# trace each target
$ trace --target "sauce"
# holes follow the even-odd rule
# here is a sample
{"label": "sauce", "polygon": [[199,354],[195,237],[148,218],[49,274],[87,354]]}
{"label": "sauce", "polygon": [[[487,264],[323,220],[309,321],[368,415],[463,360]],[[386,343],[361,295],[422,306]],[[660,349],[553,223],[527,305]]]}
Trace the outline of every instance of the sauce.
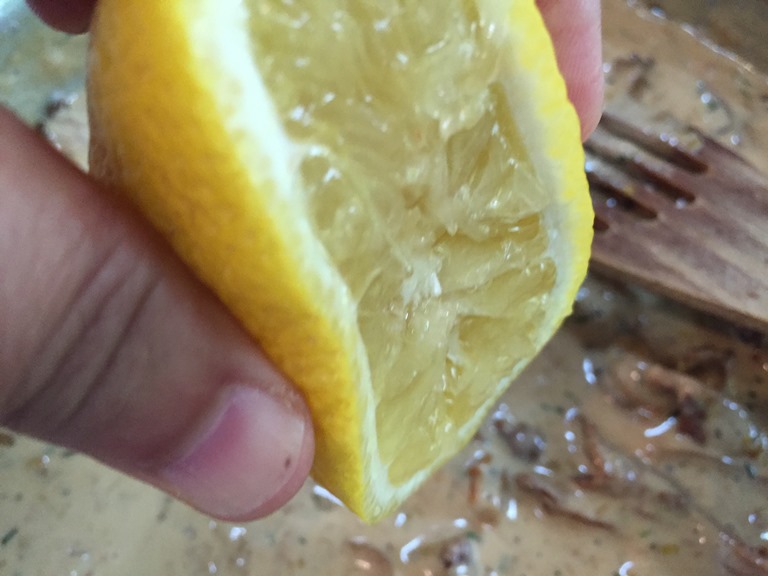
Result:
{"label": "sauce", "polygon": [[[365,526],[310,480],[289,505],[263,521],[242,525],[215,522],[160,493],[77,454],[0,431],[0,575],[176,574],[501,575],[628,575],[672,574],[733,575],[768,574],[768,343],[765,337],[692,313],[639,290],[591,276],[581,290],[574,313],[554,339],[509,390],[468,447],[441,470],[393,516],[374,526]],[[731,146],[767,172],[768,82],[757,70],[702,43],[675,24],[616,0],[604,2],[608,106],[661,130],[678,130],[692,122]],[[84,162],[84,105],[67,101],[45,128],[60,148]]]}

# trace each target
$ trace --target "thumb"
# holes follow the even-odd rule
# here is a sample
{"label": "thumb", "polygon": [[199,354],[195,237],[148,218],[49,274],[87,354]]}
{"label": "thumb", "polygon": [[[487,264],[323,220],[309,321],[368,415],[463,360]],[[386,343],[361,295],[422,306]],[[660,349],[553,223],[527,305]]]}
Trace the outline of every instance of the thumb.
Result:
{"label": "thumb", "polygon": [[111,466],[150,483],[212,515],[231,520],[247,520],[266,515],[286,502],[300,487],[312,463],[313,435],[305,404],[208,291],[196,282],[165,246],[138,218],[98,190],[97,186],[8,113],[0,110],[0,425],[85,452]]}

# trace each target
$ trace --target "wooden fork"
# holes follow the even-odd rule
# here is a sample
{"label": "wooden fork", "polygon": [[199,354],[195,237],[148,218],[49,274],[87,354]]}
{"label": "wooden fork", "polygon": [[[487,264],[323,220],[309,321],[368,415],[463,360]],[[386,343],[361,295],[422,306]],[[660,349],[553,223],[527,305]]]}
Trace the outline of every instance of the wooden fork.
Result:
{"label": "wooden fork", "polygon": [[740,157],[701,133],[695,132],[699,145],[695,151],[686,150],[675,138],[640,129],[612,115],[606,115],[586,145],[588,176],[596,214],[592,264],[596,270],[629,280],[698,309],[721,316],[750,328],[768,333],[768,179]]}

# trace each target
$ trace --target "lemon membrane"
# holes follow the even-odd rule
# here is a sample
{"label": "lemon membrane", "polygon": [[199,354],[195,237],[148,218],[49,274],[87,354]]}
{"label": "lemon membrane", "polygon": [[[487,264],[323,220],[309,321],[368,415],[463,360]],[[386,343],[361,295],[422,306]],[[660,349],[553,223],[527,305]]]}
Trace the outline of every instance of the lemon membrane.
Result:
{"label": "lemon membrane", "polygon": [[418,0],[308,2],[250,0],[253,52],[290,139],[301,147],[299,170],[312,227],[342,276],[358,308],[358,325],[368,356],[375,399],[379,455],[394,485],[406,480],[456,443],[446,442],[487,400],[488,382],[507,382],[534,353],[531,327],[540,324],[557,272],[548,250],[548,235],[540,220],[549,200],[521,143],[500,76],[504,30],[489,16],[487,3],[452,0],[425,2]]}

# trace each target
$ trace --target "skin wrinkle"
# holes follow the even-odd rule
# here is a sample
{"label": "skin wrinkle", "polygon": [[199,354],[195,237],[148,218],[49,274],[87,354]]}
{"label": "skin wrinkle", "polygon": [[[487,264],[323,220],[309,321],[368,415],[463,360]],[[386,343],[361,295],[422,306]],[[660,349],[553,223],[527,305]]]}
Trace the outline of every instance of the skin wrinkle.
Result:
{"label": "skin wrinkle", "polygon": [[[17,276],[3,275],[16,285],[0,298],[8,299],[2,310],[12,313],[2,325],[3,350],[12,353],[3,367],[4,393],[13,388],[16,399],[31,393],[19,393],[18,365],[41,361],[41,342],[48,341],[49,318],[56,318],[93,269],[94,246],[118,246],[123,242],[133,254],[121,264],[122,279],[137,263],[147,271],[172,280],[163,302],[154,306],[154,318],[142,318],[144,332],[125,344],[133,362],[120,362],[120,373],[111,374],[100,388],[109,391],[110,402],[100,401],[102,408],[119,399],[127,381],[139,387],[137,394],[129,399],[134,413],[123,411],[126,421],[113,420],[111,434],[118,434],[144,449],[159,437],[178,442],[192,419],[204,412],[219,389],[209,379],[228,365],[260,365],[266,361],[251,345],[217,301],[191,278],[153,231],[102,193],[96,191],[80,172],[66,162],[46,144],[16,123],[7,113],[0,113],[0,125],[7,138],[0,142],[0,203],[10,208],[4,212],[22,235],[1,246],[17,248],[0,256],[2,265],[15,264],[10,270]],[[159,403],[174,407],[174,393],[183,387],[185,398],[171,418],[161,418],[150,397],[157,393]],[[19,279],[28,278],[28,266],[16,266],[17,261],[37,266],[41,280],[35,290],[18,291]],[[53,173],[63,194],[50,196],[41,179],[15,175]],[[159,337],[163,357],[142,361],[138,356]],[[82,339],[71,333],[69,339],[80,347],[69,352],[86,359],[98,351],[82,349]],[[48,422],[41,420],[24,427],[40,438]],[[79,448],[89,450],[105,440],[85,436]],[[155,415],[154,431],[135,423],[148,415]],[[32,334],[25,334],[31,312],[45,322],[35,321]],[[72,394],[64,386],[77,386],[77,381],[59,379],[63,394]],[[212,346],[212,330],[221,334],[221,341]],[[243,372],[243,381],[254,382],[254,373]],[[101,413],[88,408],[89,415],[100,420]],[[9,305],[20,298],[25,309]],[[125,446],[126,460],[130,460],[131,446]],[[34,148],[36,155],[23,153]]]}
{"label": "skin wrinkle", "polygon": [[[52,323],[52,327],[40,341],[39,349],[31,354],[27,369],[16,378],[21,392],[10,391],[5,407],[11,415],[21,410],[22,406],[31,402],[30,395],[40,395],[48,387],[55,383],[55,374],[61,375],[66,362],[71,357],[86,333],[90,320],[77,303],[87,298],[87,293],[116,251],[116,247],[106,253],[102,260],[97,260],[92,272],[84,277],[80,288],[75,291]],[[115,283],[112,289],[99,300],[99,304],[90,307],[91,316],[99,313],[100,305],[111,297],[113,292],[119,289],[119,285]],[[68,333],[71,322],[77,325],[72,335],[63,338],[59,335]]]}
{"label": "skin wrinkle", "polygon": [[58,437],[65,422],[72,419],[78,408],[107,376],[111,361],[125,343],[125,335],[149,289],[153,289],[156,275],[138,279],[139,286],[134,287],[131,278],[140,276],[138,272],[122,264],[111,265],[116,259],[120,248],[116,248],[94,274],[89,274],[75,292],[78,296],[70,302],[62,321],[43,342],[33,357],[41,360],[28,379],[20,381],[20,388],[26,392],[7,417],[8,423],[22,430],[29,430],[26,421],[45,424],[45,429],[35,429],[37,433]]}
{"label": "skin wrinkle", "polygon": [[[115,423],[137,421],[137,405],[146,402],[135,398],[146,395],[146,373],[157,379],[159,370],[153,366],[164,362],[165,354],[137,353],[138,349],[146,346],[145,341],[152,324],[170,309],[184,310],[193,315],[201,308],[200,314],[206,317],[209,306],[202,306],[199,298],[190,298],[177,294],[178,290],[157,283],[150,296],[144,299],[141,314],[133,314],[132,330],[124,330],[124,337],[107,347],[102,338],[93,343],[103,358],[104,348],[129,350],[127,355],[113,355],[100,377],[88,376],[90,383],[86,388],[74,371],[60,366],[52,370],[57,376],[46,386],[60,391],[64,398],[74,395],[81,399],[75,413],[69,409],[68,424],[53,425],[51,420],[60,419],[57,399],[42,400],[39,393],[32,402],[37,410],[35,415],[14,414],[9,422],[14,428],[23,428],[37,436],[56,439],[57,443],[74,448],[87,446],[90,454],[130,470],[143,469],[145,479],[178,456],[180,444],[186,446],[199,431],[219,391],[229,382],[253,382],[255,373],[232,368],[231,364],[254,365],[250,346],[222,362],[215,361],[209,371],[190,375],[205,386],[183,388],[183,396],[176,399],[187,412],[166,426],[162,418],[142,418],[155,428],[149,436]],[[136,268],[153,277],[170,268],[167,257],[159,259],[136,248],[127,235],[123,241],[117,240],[105,263],[105,268],[114,267],[118,271],[105,273],[116,277],[93,293],[88,280],[77,290],[85,304],[76,306],[78,315],[99,319],[100,311],[112,304],[121,314],[132,305],[120,290],[136,272]],[[264,390],[298,411],[303,407],[298,396],[285,388],[285,382],[278,383],[267,377],[257,379]],[[66,336],[71,345],[67,347],[70,363],[84,359],[93,360],[94,349],[84,347],[83,331],[75,330]],[[215,332],[221,332],[224,343],[231,338],[233,325],[228,321],[224,327],[221,320],[210,319]],[[188,383],[181,381],[178,385],[158,384],[160,392],[166,388],[180,389]],[[103,269],[89,275],[98,282]],[[166,407],[173,404],[161,399],[158,404]],[[115,329],[108,329],[105,334],[111,339]],[[32,421],[29,427],[21,422],[22,418]],[[149,240],[156,240],[152,231],[148,231]],[[166,337],[171,353],[173,343]],[[47,412],[39,407],[49,404]],[[99,331],[91,326],[90,333]]]}
{"label": "skin wrinkle", "polygon": [[[48,173],[54,152],[37,135],[26,135],[22,139],[10,122],[10,115],[0,109],[0,126],[11,129],[2,131],[4,138],[0,144],[0,259],[8,269],[3,274],[3,284],[0,299],[4,317],[0,330],[4,355],[0,385],[4,393],[0,393],[0,406],[12,402],[18,405],[24,398],[18,383],[29,383],[30,373],[43,368],[42,353],[59,322],[71,314],[67,309],[82,274],[86,275],[101,258],[98,248],[109,243],[95,245],[87,242],[87,231],[94,211],[83,210],[57,195],[36,177],[19,178],[17,174],[30,170]],[[61,186],[68,186],[74,173],[82,178],[82,173],[68,163],[58,178]],[[48,154],[42,154],[31,164],[24,155],[30,145],[39,146]]]}
{"label": "skin wrinkle", "polygon": [[[12,412],[4,419],[22,425],[21,416],[36,399],[51,398],[35,408],[39,416],[33,420],[51,428],[80,396],[78,391],[89,379],[88,372],[95,371],[88,367],[105,356],[102,338],[97,338],[86,351],[83,344],[88,344],[88,334],[106,306],[122,288],[131,274],[132,265],[115,265],[121,250],[133,243],[123,226],[111,226],[111,233],[99,235],[97,242],[89,232],[93,226],[91,218],[82,219],[82,210],[44,192],[40,204],[33,202],[38,193],[26,194],[25,201],[33,203],[22,212],[30,211],[40,216],[28,221],[17,242],[10,244],[20,248],[19,253],[29,252],[23,258],[34,270],[32,276],[41,280],[23,294],[9,293],[12,302],[37,302],[37,306],[27,306],[36,319],[27,321],[22,318],[11,319],[11,324],[32,325],[38,327],[31,337],[21,338],[16,347],[19,351],[9,362],[20,367],[3,377],[11,379],[3,383],[5,402],[0,396],[0,418],[4,412]],[[37,240],[56,237],[56,250],[51,257],[46,250],[52,244]],[[138,266],[145,260],[142,254],[134,253],[127,258]],[[118,277],[105,281],[102,277],[105,272]],[[14,261],[14,256],[0,256],[0,261]],[[59,389],[58,397],[47,389]],[[11,213],[17,209],[11,201]],[[14,333],[8,340],[13,343]]]}
{"label": "skin wrinkle", "polygon": [[[143,372],[158,373],[152,366],[162,359],[163,353],[155,347],[141,351],[142,323],[152,323],[157,308],[164,308],[163,283],[157,283],[143,304],[142,313],[135,316],[131,330],[125,333],[124,347],[134,353],[117,357],[113,366],[114,372],[123,376],[118,385],[108,381],[109,375],[105,376],[103,386],[92,395],[80,412],[79,420],[92,423],[91,436],[99,438],[99,442],[92,443],[91,452],[98,457],[109,458],[113,461],[150,474],[173,462],[210,422],[210,414],[221,401],[219,396],[229,382],[248,381],[247,377],[225,367],[214,366],[206,372],[194,375],[201,381],[208,383],[207,389],[184,388],[185,381],[174,387],[181,390],[181,394],[174,399],[179,405],[196,407],[185,416],[182,423],[169,429],[161,425],[161,417],[149,418],[156,426],[151,439],[140,437],[129,427],[119,430],[112,429],[112,422],[123,422],[135,419],[136,410],[135,401],[142,396],[141,386],[138,390],[125,390],[125,384],[133,384],[132,388],[136,388]],[[76,445],[87,432],[75,427],[65,438]],[[134,366],[140,374],[133,377],[125,377],[125,363]],[[124,460],[114,455],[125,451],[126,446],[131,457]],[[158,403],[167,409],[169,403],[162,401]],[[177,428],[183,431],[183,436],[179,436]]]}
{"label": "skin wrinkle", "polygon": [[[152,467],[146,462],[168,461],[167,455],[175,450],[175,446],[179,441],[178,430],[189,431],[200,418],[210,409],[209,402],[197,400],[198,394],[190,387],[189,396],[176,398],[183,405],[197,406],[182,424],[164,428],[159,418],[148,418],[156,429],[150,437],[133,433],[131,428],[114,428],[114,422],[130,422],[136,418],[137,404],[147,401],[146,374],[163,375],[155,367],[162,362],[162,352],[154,353],[157,348],[145,339],[146,326],[154,324],[159,317],[158,310],[167,309],[163,280],[157,272],[141,270],[141,259],[135,258],[139,272],[144,272],[148,277],[139,279],[139,285],[129,287],[127,296],[118,292],[113,304],[120,315],[119,322],[112,322],[116,315],[110,315],[103,320],[110,324],[106,331],[112,341],[109,345],[112,352],[102,365],[98,373],[91,377],[94,385],[91,392],[82,396],[81,401],[69,418],[54,434],[64,443],[77,446],[87,440],[92,454],[117,461],[115,455],[127,450],[131,457],[122,460],[126,466]],[[221,384],[207,391],[207,396],[212,396],[225,384],[223,379],[217,379]],[[212,382],[202,372],[198,377],[205,382]],[[80,353],[87,357],[89,353],[86,349]],[[127,308],[131,311],[129,315],[123,315]],[[82,427],[83,422],[87,423],[87,428]]]}
{"label": "skin wrinkle", "polygon": [[[118,358],[130,340],[133,332],[140,318],[146,311],[147,305],[155,292],[158,288],[160,281],[157,276],[153,276],[142,282],[144,286],[134,295],[130,299],[136,301],[132,304],[127,306],[121,302],[121,311],[129,312],[120,321],[122,328],[112,328],[109,332],[112,340],[106,348],[108,352],[93,376],[86,378],[85,383],[78,386],[80,397],[69,411],[51,432],[51,436],[61,438],[65,441],[72,435],[71,430],[76,430],[78,435],[86,434],[94,431],[82,430],[77,423],[86,422],[97,423],[83,417],[88,406],[94,402],[98,402],[98,393],[103,383],[107,381],[110,373],[112,373]],[[126,393],[121,398],[109,405],[109,413],[119,412],[121,406],[125,404]],[[74,377],[69,381],[77,381]],[[129,386],[132,381],[128,380]]]}

